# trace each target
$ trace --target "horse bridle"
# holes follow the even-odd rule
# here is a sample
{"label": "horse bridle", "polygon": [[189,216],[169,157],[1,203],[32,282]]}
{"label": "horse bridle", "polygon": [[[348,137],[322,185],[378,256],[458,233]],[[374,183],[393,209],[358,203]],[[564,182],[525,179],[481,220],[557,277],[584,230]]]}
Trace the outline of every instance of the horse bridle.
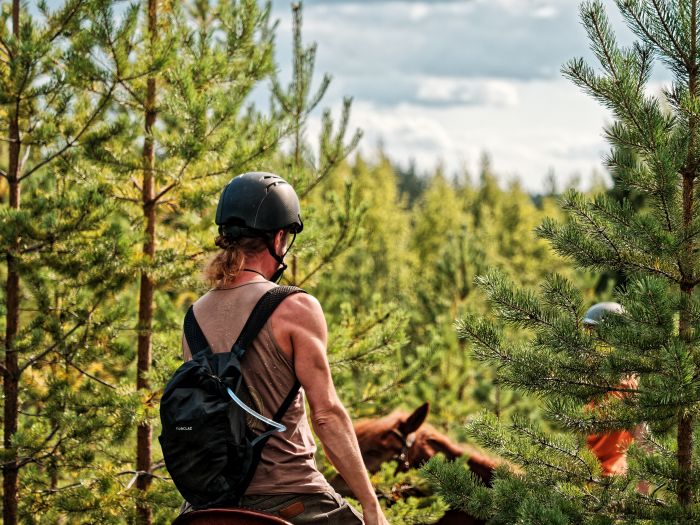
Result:
{"label": "horse bridle", "polygon": [[407,471],[410,467],[408,456],[408,452],[415,443],[416,437],[415,432],[407,435],[405,435],[397,429],[392,429],[391,432],[398,437],[402,444],[402,449],[397,455],[391,458],[391,460],[398,460],[397,472],[401,466]]}

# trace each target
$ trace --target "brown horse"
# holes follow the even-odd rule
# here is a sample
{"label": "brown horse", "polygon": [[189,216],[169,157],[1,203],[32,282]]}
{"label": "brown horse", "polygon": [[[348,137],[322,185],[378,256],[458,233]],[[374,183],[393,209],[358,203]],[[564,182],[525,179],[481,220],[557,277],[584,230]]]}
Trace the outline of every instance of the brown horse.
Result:
{"label": "brown horse", "polygon": [[371,472],[376,472],[382,463],[393,460],[399,461],[397,470],[405,471],[411,468],[418,468],[429,459],[440,452],[450,461],[466,455],[468,466],[486,485],[490,485],[493,471],[501,461],[486,454],[474,446],[454,443],[449,437],[443,434],[431,425],[424,422],[429,412],[429,403],[426,402],[410,414],[402,411],[395,411],[385,417],[360,421],[355,424],[355,430],[366,467]]}
{"label": "brown horse", "polygon": [[[425,402],[412,413],[396,411],[382,418],[362,420],[355,424],[355,430],[365,464],[369,472],[374,473],[379,469],[382,463],[389,461],[398,461],[397,471],[405,471],[411,468],[418,468],[430,458],[441,452],[449,461],[467,455],[467,465],[486,485],[490,485],[493,471],[501,461],[487,455],[471,445],[457,444],[429,424],[424,423],[429,413],[429,403]],[[484,522],[462,512],[450,510],[438,523],[442,525],[457,525],[480,524]],[[338,475],[331,483],[340,494],[352,496],[347,486]]]}

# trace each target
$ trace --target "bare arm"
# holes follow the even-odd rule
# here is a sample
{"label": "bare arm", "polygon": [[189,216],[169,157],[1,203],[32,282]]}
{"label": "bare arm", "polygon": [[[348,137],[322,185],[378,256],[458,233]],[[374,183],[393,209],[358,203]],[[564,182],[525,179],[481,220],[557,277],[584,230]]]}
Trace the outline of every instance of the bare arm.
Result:
{"label": "bare arm", "polygon": [[[325,319],[320,305],[316,299],[306,294],[300,294],[291,297],[282,303],[284,307],[274,319],[273,332],[282,331],[282,335],[277,341],[283,346],[290,343],[294,361],[295,372],[306,393],[310,408],[313,427],[321,442],[328,457],[359,501],[362,506],[368,523],[386,524],[362,459],[356,436],[349,416],[338,397],[334,386],[326,353],[327,343],[327,329]],[[284,337],[284,327],[288,328],[288,338]]]}

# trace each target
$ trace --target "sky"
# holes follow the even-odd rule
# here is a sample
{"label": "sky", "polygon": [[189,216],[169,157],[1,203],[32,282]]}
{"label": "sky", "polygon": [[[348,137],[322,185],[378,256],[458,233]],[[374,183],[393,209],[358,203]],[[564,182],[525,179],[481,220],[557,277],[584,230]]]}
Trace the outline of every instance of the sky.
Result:
{"label": "sky", "polygon": [[[333,81],[321,105],[332,109],[337,118],[343,96],[353,96],[351,126],[364,132],[360,147],[363,155],[376,156],[380,144],[391,159],[405,166],[413,159],[420,170],[432,170],[440,163],[450,174],[465,169],[473,175],[478,173],[482,155],[487,152],[494,170],[504,182],[517,177],[529,191],[540,192],[550,171],[562,186],[579,175],[582,188],[592,184],[594,171],[605,177],[602,159],[609,148],[603,137],[603,126],[612,119],[609,113],[559,72],[567,60],[582,56],[594,64],[584,29],[580,23],[577,0],[307,0],[303,5],[303,34],[304,42],[318,44],[316,68],[318,81],[324,72],[332,75]],[[276,40],[280,78],[288,80],[291,68],[291,3],[286,0],[273,0],[273,18],[279,20]],[[621,43],[628,44],[634,40],[611,0],[603,0]],[[308,123],[311,137],[319,130],[319,114]],[[652,78],[652,90],[664,81],[663,71]]]}

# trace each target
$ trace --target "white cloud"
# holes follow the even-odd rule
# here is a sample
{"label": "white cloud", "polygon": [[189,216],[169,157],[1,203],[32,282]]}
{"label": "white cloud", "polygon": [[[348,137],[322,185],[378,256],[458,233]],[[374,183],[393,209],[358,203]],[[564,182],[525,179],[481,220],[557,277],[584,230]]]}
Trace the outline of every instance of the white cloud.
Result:
{"label": "white cloud", "polygon": [[[304,10],[304,39],[318,43],[318,68],[339,75],[350,76],[371,74],[381,76],[394,71],[412,75],[523,78],[534,78],[555,74],[561,64],[569,58],[580,53],[585,34],[579,26],[575,9],[548,12],[548,17],[532,17],[532,7],[508,8],[504,1],[482,2],[466,0],[462,2],[383,2],[310,4]],[[287,22],[280,25],[277,41],[282,57],[290,54],[291,28]],[[289,7],[276,2],[274,16],[289,20]],[[547,9],[547,3],[539,6]]]}
{"label": "white cloud", "polygon": [[518,104],[518,91],[515,83],[494,79],[470,79],[435,77],[426,77],[419,81],[416,96],[417,101],[430,104],[482,105],[500,107],[512,107]]}
{"label": "white cloud", "polygon": [[[608,148],[601,135],[608,116],[607,112],[559,75],[560,66],[572,57],[584,56],[594,66],[584,30],[578,18],[578,0],[457,0],[451,1],[315,0],[305,3],[303,40],[318,42],[317,78],[326,71],[335,77],[322,106],[338,106],[343,95],[354,96],[352,123],[366,132],[361,146],[365,154],[374,150],[380,141],[391,158],[404,163],[413,157],[422,168],[432,169],[441,159],[449,169],[458,169],[465,164],[475,173],[482,151],[490,153],[495,171],[505,176],[519,175],[527,188],[537,192],[551,167],[561,181],[576,173],[587,178],[594,169],[603,172],[601,158]],[[274,0],[274,15],[282,18],[277,37],[282,79],[289,77],[291,31],[288,0]],[[623,24],[612,0],[603,0],[620,41],[626,45],[633,39]],[[650,92],[658,92],[657,74]]]}
{"label": "white cloud", "polygon": [[533,10],[532,15],[535,18],[553,18],[558,15],[559,11],[556,6],[548,5],[545,5],[537,7]]}
{"label": "white cloud", "polygon": [[421,20],[425,18],[430,12],[430,6],[424,3],[417,3],[409,6],[409,17],[412,21],[416,22]]}
{"label": "white cloud", "polygon": [[510,14],[521,16],[544,17],[549,17],[557,14],[560,6],[576,4],[570,0],[477,0],[478,3],[487,4],[498,7],[506,11]]}
{"label": "white cloud", "polygon": [[[542,190],[547,173],[552,169],[561,183],[577,174],[582,176],[584,185],[594,170],[603,174],[602,156],[609,149],[602,136],[602,128],[610,115],[569,83],[558,81],[519,82],[515,87],[521,100],[520,105],[507,107],[475,106],[432,106],[405,104],[388,107],[365,101],[357,101],[352,108],[351,126],[363,128],[364,134],[360,150],[370,156],[376,153],[378,144],[382,144],[385,152],[394,160],[405,165],[413,158],[420,169],[431,170],[441,161],[450,173],[466,167],[473,174],[478,173],[480,159],[483,152],[490,154],[495,172],[505,179],[518,177],[526,188],[534,192]],[[320,128],[317,118],[308,129],[314,137]]]}
{"label": "white cloud", "polygon": [[[326,0],[304,5],[304,40],[318,42],[318,68],[336,75],[382,75],[399,72],[412,75],[519,78],[558,78],[561,65],[573,57],[582,56],[592,59],[585,33],[578,16],[578,2],[574,0],[551,0],[365,1],[350,2]],[[292,47],[289,0],[275,0],[273,15],[283,21],[279,28],[277,41],[281,56],[288,56]],[[631,32],[624,26],[612,0],[604,0],[612,24],[622,43],[627,44],[632,40]]]}

